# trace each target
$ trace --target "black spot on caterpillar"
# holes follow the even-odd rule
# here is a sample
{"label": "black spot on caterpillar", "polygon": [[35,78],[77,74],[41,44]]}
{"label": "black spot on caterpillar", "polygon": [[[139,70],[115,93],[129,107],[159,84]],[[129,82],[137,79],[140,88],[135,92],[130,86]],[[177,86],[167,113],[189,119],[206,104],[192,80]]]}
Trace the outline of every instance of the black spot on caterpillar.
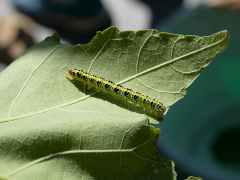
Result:
{"label": "black spot on caterpillar", "polygon": [[112,82],[113,81],[108,81],[100,77],[94,76],[96,75],[91,75],[80,70],[75,69],[73,70],[69,70],[69,73],[71,77],[77,80],[79,80],[92,86],[94,86],[99,89],[102,89],[114,95],[119,95],[124,98],[128,100],[144,107],[144,108],[148,108],[155,111],[156,112],[162,117],[164,114],[166,110],[166,108],[162,103],[143,95],[140,93],[132,91],[131,89],[125,88]]}

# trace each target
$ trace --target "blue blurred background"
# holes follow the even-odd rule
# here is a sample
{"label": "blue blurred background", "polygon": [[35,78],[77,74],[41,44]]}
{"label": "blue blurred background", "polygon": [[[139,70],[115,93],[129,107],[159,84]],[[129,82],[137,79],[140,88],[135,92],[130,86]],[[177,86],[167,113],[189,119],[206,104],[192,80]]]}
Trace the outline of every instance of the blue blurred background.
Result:
{"label": "blue blurred background", "polygon": [[155,126],[161,129],[157,147],[160,153],[165,157],[175,161],[178,180],[182,180],[191,175],[201,177],[207,180],[240,180],[240,174],[240,85],[239,81],[240,75],[239,46],[240,38],[239,33],[240,27],[240,0],[120,0],[7,0],[1,0],[0,9],[0,72],[28,48],[56,32],[61,36],[62,43],[74,44],[87,43],[93,38],[97,31],[101,31],[110,26],[117,26],[120,31],[127,30],[156,29],[161,32],[169,32],[179,34],[205,36],[227,29],[231,37],[229,46],[219,55],[211,63],[189,88],[186,96],[171,107],[163,122]]}

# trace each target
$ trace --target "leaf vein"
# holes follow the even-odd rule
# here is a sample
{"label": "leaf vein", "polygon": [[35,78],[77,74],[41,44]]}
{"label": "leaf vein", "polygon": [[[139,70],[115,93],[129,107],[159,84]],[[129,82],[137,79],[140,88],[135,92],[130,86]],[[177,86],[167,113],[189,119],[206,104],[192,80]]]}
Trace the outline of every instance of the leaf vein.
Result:
{"label": "leaf vein", "polygon": [[31,74],[29,76],[25,82],[23,86],[19,92],[16,97],[13,101],[10,108],[8,113],[8,117],[6,118],[10,118],[13,107],[16,101],[19,97],[23,91],[30,79],[33,75],[34,73],[43,63],[54,51],[56,49],[60,46],[58,44],[56,47],[51,50],[43,60],[44,61],[41,61],[39,65],[34,69],[33,70]]}

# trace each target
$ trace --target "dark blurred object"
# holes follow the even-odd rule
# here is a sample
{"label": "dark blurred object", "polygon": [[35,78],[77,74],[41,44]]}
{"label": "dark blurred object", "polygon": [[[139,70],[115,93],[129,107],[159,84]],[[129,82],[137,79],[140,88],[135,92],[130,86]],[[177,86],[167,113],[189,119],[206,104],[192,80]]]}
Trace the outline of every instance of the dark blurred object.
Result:
{"label": "dark blurred object", "polygon": [[107,13],[104,9],[102,5],[100,0],[31,0],[33,1],[25,0],[12,0],[17,9],[21,12],[29,16],[39,23],[49,27],[55,29],[60,36],[67,39],[73,44],[84,43],[88,43],[95,35],[97,31],[101,31],[107,28],[111,25],[111,21]]}
{"label": "dark blurred object", "polygon": [[[179,34],[205,36],[211,35],[222,30],[228,30],[230,34],[230,41],[228,47],[216,57],[197,79],[187,90],[187,95],[182,99],[171,107],[162,124],[156,126],[161,129],[161,134],[158,141],[157,147],[164,157],[171,159],[175,162],[177,174],[182,174],[183,178],[178,180],[186,179],[189,175],[198,176],[204,179],[217,180],[240,180],[239,170],[240,158],[236,156],[236,152],[240,149],[239,135],[236,128],[240,126],[240,85],[239,81],[240,73],[240,57],[239,46],[240,38],[239,34],[240,24],[240,14],[223,9],[218,9],[202,6],[190,11],[182,11],[182,14],[175,14],[163,27],[162,23],[159,27],[161,31]],[[228,136],[229,142],[224,138],[223,135]],[[223,152],[225,156],[220,157]],[[232,156],[234,153],[236,158]],[[221,149],[224,144],[224,149]]]}
{"label": "dark blurred object", "polygon": [[160,22],[165,21],[168,16],[175,10],[179,8],[181,5],[183,0],[139,0],[141,1],[148,5],[151,9],[153,14],[152,25],[151,27],[156,28],[154,27],[160,23]]}
{"label": "dark blurred object", "polygon": [[35,24],[32,20],[25,16],[18,14],[14,15],[12,15],[4,17],[5,16],[0,16],[0,62],[7,64],[9,64],[18,57],[25,51],[30,47],[34,45],[35,43],[33,38],[31,35],[32,31],[34,30]]}
{"label": "dark blurred object", "polygon": [[240,127],[239,125],[233,128],[227,129],[219,134],[218,138],[217,136],[215,142],[212,147],[214,154],[220,163],[224,163],[227,166],[235,168],[236,167],[240,168],[240,146],[235,144],[237,143],[235,142],[240,142]]}

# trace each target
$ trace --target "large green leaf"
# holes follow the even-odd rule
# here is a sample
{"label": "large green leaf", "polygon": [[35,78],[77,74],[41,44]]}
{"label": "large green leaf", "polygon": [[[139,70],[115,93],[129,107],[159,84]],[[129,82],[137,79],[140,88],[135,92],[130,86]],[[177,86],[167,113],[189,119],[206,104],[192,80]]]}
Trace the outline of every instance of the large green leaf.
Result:
{"label": "large green leaf", "polygon": [[62,45],[59,41],[59,37],[55,35],[32,47],[0,74],[0,177],[8,179],[104,179],[162,179],[171,180],[176,178],[173,162],[160,156],[155,147],[160,130],[148,125],[148,122],[157,123],[163,119],[154,117],[150,111],[146,117],[144,108],[106,93],[98,93],[92,88],[88,89],[83,83],[70,82],[66,77],[68,70],[76,68],[104,78],[132,89],[159,101],[168,107],[183,97],[186,93],[186,89],[201,73],[214,57],[226,47],[229,41],[228,33],[223,31],[207,37],[187,36],[164,33],[159,33],[155,30],[147,30],[135,32],[129,31],[119,32],[117,28],[112,27],[102,32],[98,32],[96,36],[89,44],[76,46]]}

